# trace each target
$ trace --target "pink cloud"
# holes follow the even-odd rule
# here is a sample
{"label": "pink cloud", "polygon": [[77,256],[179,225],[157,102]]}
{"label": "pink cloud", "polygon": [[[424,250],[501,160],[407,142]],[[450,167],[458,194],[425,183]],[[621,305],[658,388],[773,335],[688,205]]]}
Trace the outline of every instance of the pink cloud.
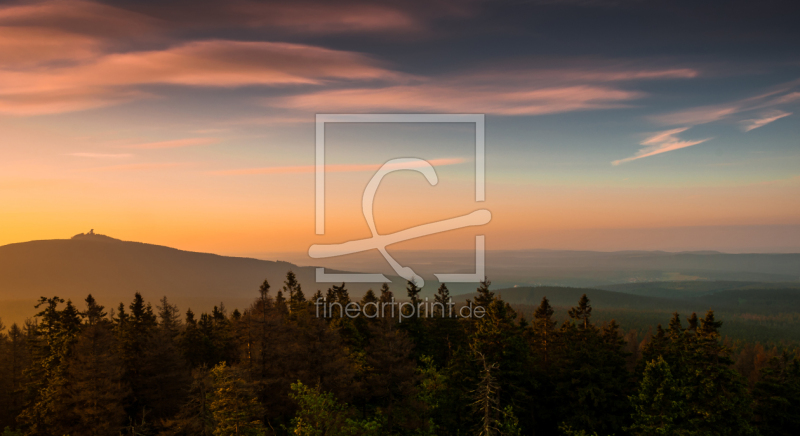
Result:
{"label": "pink cloud", "polygon": [[125,153],[124,154],[98,153],[77,152],[75,153],[68,153],[69,156],[90,158],[99,159],[119,159],[132,157],[134,155]]}
{"label": "pink cloud", "polygon": [[688,124],[695,125],[708,123],[724,119],[740,111],[741,105],[724,105],[722,106],[707,106],[694,108],[650,117],[650,119],[660,124],[667,125]]}
{"label": "pink cloud", "polygon": [[498,68],[472,73],[464,76],[459,80],[472,83],[494,83],[498,80],[510,81],[519,84],[552,84],[568,82],[575,83],[587,83],[675,79],[682,79],[695,78],[701,74],[696,70],[689,68],[641,68],[634,65],[592,60],[577,60],[569,62],[562,60],[554,60],[547,63],[557,65],[546,69],[539,66],[522,66],[511,64],[503,68]]}
{"label": "pink cloud", "polygon": [[621,107],[628,101],[641,97],[641,93],[598,86],[582,85],[526,90],[512,90],[501,87],[465,87],[428,84],[417,85],[397,86],[378,89],[354,89],[319,92],[289,97],[269,103],[288,108],[321,111],[343,112],[374,111],[386,110],[395,111],[418,111],[466,113],[475,112],[509,115],[533,115],[581,110]]}
{"label": "pink cloud", "polygon": [[634,156],[619,160],[613,161],[611,165],[618,165],[635,160],[660,154],[696,145],[712,138],[701,139],[703,140],[684,141],[680,140],[676,135],[689,129],[689,127],[683,127],[660,132],[656,133],[642,141],[640,144],[646,146],[638,151]]}
{"label": "pink cloud", "polygon": [[74,62],[89,59],[98,55],[99,45],[95,38],[61,31],[57,29],[44,28],[12,27],[0,27],[0,56],[2,67],[18,70],[28,68],[49,62],[62,61]]}
{"label": "pink cloud", "polygon": [[133,95],[125,87],[150,84],[164,84],[215,87],[237,87],[251,85],[264,85],[321,84],[331,80],[353,80],[398,79],[401,75],[382,68],[369,58],[357,53],[333,50],[301,44],[215,40],[190,43],[163,50],[106,55],[94,61],[75,66],[17,71],[0,69],[0,112],[19,114],[51,113],[92,108],[127,101]]}
{"label": "pink cloud", "polygon": [[[649,117],[653,121],[665,125],[699,125],[730,118],[737,114],[762,109],[774,107],[800,100],[800,92],[787,92],[796,84],[792,84],[762,94],[721,105],[697,107]],[[749,126],[748,122],[757,120],[743,120],[742,123]],[[772,120],[752,128],[758,127],[774,120]]]}
{"label": "pink cloud", "polygon": [[159,27],[166,27],[166,23],[150,16],[97,2],[78,0],[56,0],[50,1],[27,2],[8,6],[0,7],[0,26],[36,28],[37,29],[52,29],[77,35],[89,35],[97,37],[146,37],[157,31]]}
{"label": "pink cloud", "polygon": [[770,123],[782,118],[792,115],[792,112],[785,112],[777,110],[775,111],[771,111],[760,118],[744,120],[740,122],[744,131],[750,131],[763,126]]}
{"label": "pink cloud", "polygon": [[191,165],[190,163],[137,163],[135,164],[126,164],[92,168],[87,171],[94,172],[104,172],[137,171],[150,171],[176,168]]}
{"label": "pink cloud", "polygon": [[92,109],[111,105],[124,103],[148,97],[149,94],[135,90],[94,88],[90,87],[78,88],[43,90],[35,93],[29,90],[19,91],[12,88],[5,88],[1,81],[4,74],[0,70],[0,113],[16,115],[34,115],[60,113]]}
{"label": "pink cloud", "polygon": [[229,12],[237,15],[238,21],[251,26],[280,26],[293,33],[321,34],[340,33],[422,31],[422,24],[418,19],[407,12],[377,3],[332,3],[316,2],[312,4],[294,3],[230,2]]}
{"label": "pink cloud", "polygon": [[125,146],[125,148],[140,149],[157,149],[174,148],[194,146],[214,144],[220,141],[216,138],[209,138],[201,137],[199,138],[186,138],[182,139],[165,141],[145,143]]}
{"label": "pink cloud", "polygon": [[[305,165],[303,166],[293,166],[271,167],[241,169],[216,171],[212,174],[221,175],[251,175],[274,174],[289,174],[314,173],[317,168],[313,165]],[[327,164],[325,167],[325,172],[361,172],[366,171],[373,172],[381,168],[382,164]],[[466,159],[456,158],[444,158],[428,160],[429,163],[434,166],[454,165],[464,163]],[[407,163],[404,167],[408,167]]]}

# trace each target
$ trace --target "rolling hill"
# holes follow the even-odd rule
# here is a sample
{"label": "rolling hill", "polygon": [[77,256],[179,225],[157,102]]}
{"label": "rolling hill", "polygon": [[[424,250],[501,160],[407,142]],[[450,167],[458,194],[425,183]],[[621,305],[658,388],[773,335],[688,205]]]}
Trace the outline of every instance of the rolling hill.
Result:
{"label": "rolling hill", "polygon": [[[82,300],[90,293],[102,304],[109,308],[131,300],[135,292],[141,292],[146,299],[154,303],[165,295],[183,311],[188,307],[198,310],[207,310],[223,301],[228,307],[246,308],[258,294],[258,287],[266,278],[272,286],[273,293],[282,287],[287,271],[294,270],[308,297],[325,284],[315,284],[315,267],[301,267],[287,262],[262,260],[185,251],[158,245],[124,241],[93,233],[77,235],[71,239],[34,241],[0,246],[0,318],[6,324],[22,321],[36,312],[32,305],[41,296],[58,296],[71,299],[82,307]],[[355,283],[347,286],[355,297],[363,294],[370,285]]]}

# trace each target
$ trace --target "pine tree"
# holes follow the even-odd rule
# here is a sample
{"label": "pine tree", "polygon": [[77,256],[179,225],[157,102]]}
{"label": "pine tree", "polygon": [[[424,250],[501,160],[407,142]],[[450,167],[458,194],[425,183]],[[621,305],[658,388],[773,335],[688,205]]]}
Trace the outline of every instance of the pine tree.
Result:
{"label": "pine tree", "polygon": [[579,302],[578,306],[574,307],[569,310],[569,316],[576,321],[578,327],[585,330],[589,328],[592,309],[590,302],[586,294],[583,294]]}
{"label": "pine tree", "polygon": [[[533,387],[530,375],[531,363],[530,349],[524,337],[524,328],[518,323],[516,312],[506,303],[499,299],[495,299],[486,308],[485,316],[471,321],[474,330],[469,339],[469,346],[475,359],[479,362],[480,377],[485,377],[487,368],[492,368],[492,378],[498,383],[499,393],[497,408],[501,409],[508,405],[515,406],[530,403],[531,399],[529,393]],[[499,412],[494,419],[499,420]]]}
{"label": "pine tree", "polygon": [[296,311],[302,309],[306,304],[306,299],[304,295],[299,282],[297,281],[295,273],[290,270],[287,274],[283,289],[284,292],[289,295],[289,307],[291,311]]}
{"label": "pine tree", "polygon": [[482,307],[486,308],[496,298],[493,292],[489,290],[491,283],[486,277],[480,284],[476,291],[478,295],[476,296],[474,301],[475,307]]}
{"label": "pine tree", "polygon": [[761,372],[761,379],[756,385],[754,390],[756,423],[762,436],[787,436],[800,434],[800,359],[791,357],[785,350],[781,355],[771,358]]}
{"label": "pine tree", "polygon": [[77,419],[70,424],[69,433],[91,436],[98,436],[118,433],[125,423],[125,412],[123,406],[123,401],[127,393],[120,383],[122,367],[115,353],[116,343],[113,333],[113,326],[100,304],[90,295],[86,299],[87,309],[82,314],[84,321],[83,330],[76,342],[68,370],[68,376],[71,383],[65,393],[66,401],[71,409],[77,414]]}
{"label": "pine tree", "polygon": [[389,318],[384,318],[373,327],[372,339],[367,350],[367,361],[369,372],[366,377],[366,384],[369,388],[370,404],[377,407],[386,420],[385,429],[387,435],[404,428],[408,429],[425,425],[419,419],[419,409],[420,405],[415,401],[417,377],[415,363],[411,356],[413,345],[405,332],[397,328],[396,321]]}
{"label": "pine tree", "polygon": [[564,323],[558,333],[559,347],[553,360],[558,362],[556,366],[551,366],[555,383],[554,396],[560,401],[558,415],[562,426],[571,428],[577,432],[608,434],[618,433],[629,423],[630,409],[628,398],[632,390],[632,382],[627,369],[627,357],[624,340],[619,336],[618,326],[613,322],[602,330],[593,325],[590,320],[592,309],[587,296],[583,295],[578,306],[570,310],[570,316],[573,321]]}
{"label": "pine tree", "polygon": [[[751,425],[752,409],[752,400],[742,376],[733,369],[729,351],[719,340],[719,329],[723,323],[716,321],[713,311],[709,311],[704,318],[698,320],[696,316],[690,317],[688,329],[683,329],[677,314],[672,317],[669,330],[665,331],[659,326],[657,333],[645,348],[643,358],[648,362],[662,358],[670,369],[674,382],[684,395],[686,407],[685,417],[676,424],[678,431],[694,434],[745,435],[754,434],[755,430]],[[637,370],[642,379],[643,371],[641,366]]]}
{"label": "pine tree", "polygon": [[542,357],[544,367],[547,368],[550,362],[550,355],[553,350],[556,337],[556,328],[557,321],[553,320],[554,310],[545,295],[534,314],[534,321],[532,324],[533,333],[534,349],[539,352]]}
{"label": "pine tree", "polygon": [[150,419],[156,422],[175,415],[184,401],[190,382],[190,371],[180,346],[180,333],[183,328],[178,307],[169,303],[166,296],[161,299],[157,309],[157,324],[152,331],[152,339],[147,345],[147,349],[141,358],[144,362],[142,370],[147,374],[141,393],[143,400],[151,411]]}
{"label": "pine tree", "polygon": [[404,315],[407,317],[401,320],[400,326],[408,335],[410,340],[415,346],[413,356],[417,359],[428,352],[429,348],[428,333],[425,328],[425,324],[422,317],[425,313],[422,313],[420,294],[421,290],[413,281],[407,281],[407,293],[411,307],[403,306]]}
{"label": "pine tree", "polygon": [[473,406],[479,416],[479,425],[477,429],[477,434],[481,436],[492,436],[499,435],[499,414],[500,410],[499,405],[499,387],[492,372],[497,370],[499,365],[495,362],[489,363],[484,355],[479,352],[475,352],[481,361],[481,374],[478,386],[474,393],[474,401]]}
{"label": "pine tree", "polygon": [[192,371],[192,382],[187,396],[187,400],[182,406],[176,416],[164,422],[165,435],[174,436],[211,436],[214,429],[214,418],[209,406],[209,398],[213,388],[210,372],[207,367],[202,366]]}
{"label": "pine tree", "polygon": [[387,303],[391,302],[392,301],[394,297],[387,283],[383,283],[381,287],[380,292],[381,292],[379,298],[380,302]]}
{"label": "pine tree", "polygon": [[146,421],[144,414],[151,408],[149,402],[150,386],[148,386],[148,380],[153,369],[145,358],[146,352],[151,344],[157,327],[157,319],[150,304],[145,302],[141,294],[137,292],[129,306],[130,313],[126,313],[124,305],[120,303],[114,329],[117,339],[119,356],[123,369],[122,383],[129,389],[130,394],[126,402],[126,412],[133,423]]}
{"label": "pine tree", "polygon": [[8,334],[2,334],[2,323],[0,323],[0,428],[8,427],[13,428],[17,427],[16,419],[23,407],[24,401],[25,386],[28,380],[25,376],[25,371],[30,365],[29,335],[15,323],[8,330]]}
{"label": "pine tree", "polygon": [[455,308],[452,304],[452,298],[446,284],[442,283],[438,288],[437,293],[434,297],[434,308],[432,316],[427,322],[428,328],[428,350],[426,354],[431,356],[436,364],[441,367],[445,367],[456,352],[456,347],[464,340],[463,333],[463,329],[460,328]]}
{"label": "pine tree", "polygon": [[47,435],[54,432],[63,434],[68,432],[69,423],[74,419],[74,411],[69,410],[65,401],[65,392],[69,389],[68,362],[73,350],[73,345],[80,331],[81,323],[79,311],[68,300],[64,309],[59,310],[58,305],[65,302],[63,298],[55,297],[49,299],[42,297],[36,307],[45,307],[36,316],[41,320],[35,330],[34,341],[32,345],[32,364],[28,371],[29,383],[27,389],[32,400],[29,406],[20,414],[19,419],[27,428],[30,435]]}
{"label": "pine tree", "polygon": [[213,385],[209,400],[208,407],[213,417],[215,428],[213,432],[213,436],[260,436],[267,434],[260,419],[263,413],[257,399],[257,394],[251,385],[245,380],[243,372],[234,368],[228,367],[224,362],[212,368],[210,375]]}
{"label": "pine tree", "polygon": [[298,411],[291,423],[292,434],[299,436],[376,436],[381,435],[381,424],[378,420],[372,419],[360,420],[355,417],[356,413],[346,404],[339,403],[331,393],[323,391],[318,387],[313,389],[301,383],[302,382],[292,383],[290,396],[299,406]]}
{"label": "pine tree", "polygon": [[633,416],[633,424],[625,430],[636,436],[667,435],[688,434],[681,430],[681,423],[685,418],[688,407],[685,401],[686,395],[685,390],[675,380],[666,361],[660,355],[656,360],[648,361],[636,394],[630,397],[634,411]]}

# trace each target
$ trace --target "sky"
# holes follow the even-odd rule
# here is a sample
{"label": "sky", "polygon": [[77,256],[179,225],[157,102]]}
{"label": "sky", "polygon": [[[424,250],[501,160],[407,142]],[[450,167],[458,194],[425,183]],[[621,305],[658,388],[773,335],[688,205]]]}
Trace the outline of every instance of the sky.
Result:
{"label": "sky", "polygon": [[[399,243],[395,249],[470,249],[477,234],[486,235],[487,249],[714,250],[733,252],[800,252],[800,31],[793,2],[621,1],[419,1],[395,2],[103,1],[0,2],[0,245],[31,240],[65,238],[90,229],[118,238],[223,254],[303,252],[312,244],[339,242],[371,236],[361,209],[362,194],[376,168],[391,158],[416,157],[431,161],[440,180],[432,187],[420,173],[406,171],[387,175],[375,197],[375,223],[382,235],[487,208],[493,215],[489,224]],[[470,124],[331,124],[326,127],[326,234],[314,234],[314,115],[333,113],[485,113],[486,202],[475,202],[475,126]]]}

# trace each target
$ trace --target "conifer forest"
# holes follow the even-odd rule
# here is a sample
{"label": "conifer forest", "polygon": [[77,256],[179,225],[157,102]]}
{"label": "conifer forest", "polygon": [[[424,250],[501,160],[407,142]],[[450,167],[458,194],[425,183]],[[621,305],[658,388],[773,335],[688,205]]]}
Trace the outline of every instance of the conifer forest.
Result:
{"label": "conifer forest", "polygon": [[[445,284],[438,289],[435,309],[424,317],[320,315],[313,302],[352,303],[345,283],[307,297],[291,271],[280,287],[263,282],[249,307],[230,311],[221,304],[208,314],[179,309],[165,297],[154,305],[137,292],[130,301],[111,308],[90,296],[78,303],[54,296],[40,298],[37,316],[21,325],[4,326],[0,338],[0,426],[3,436],[310,435],[486,435],[741,435],[786,436],[800,434],[800,361],[795,349],[780,346],[749,353],[747,364],[741,364],[744,352],[723,341],[724,323],[713,313],[676,315],[637,338],[613,321],[601,325],[593,321],[591,301],[584,295],[569,311],[569,319],[559,320],[546,297],[528,319],[492,291],[488,281],[483,282],[471,304],[482,309],[484,316],[458,317],[441,310],[452,299]],[[410,281],[404,290],[384,286],[358,300],[360,309],[396,300],[420,303],[420,289]]]}

